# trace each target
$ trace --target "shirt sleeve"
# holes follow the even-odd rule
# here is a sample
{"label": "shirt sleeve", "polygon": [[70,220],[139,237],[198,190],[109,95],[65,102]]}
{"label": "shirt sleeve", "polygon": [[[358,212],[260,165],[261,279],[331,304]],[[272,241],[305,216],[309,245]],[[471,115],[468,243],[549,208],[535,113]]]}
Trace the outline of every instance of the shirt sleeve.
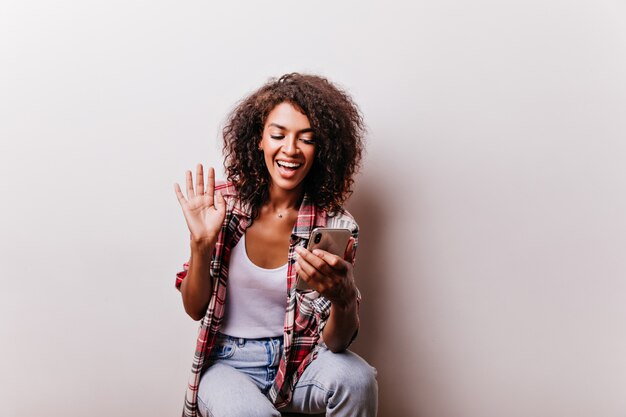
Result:
{"label": "shirt sleeve", "polygon": [[187,274],[189,267],[189,261],[188,261],[183,264],[183,270],[179,272],[176,273],[175,286],[175,288],[179,290],[180,292],[180,287]]}

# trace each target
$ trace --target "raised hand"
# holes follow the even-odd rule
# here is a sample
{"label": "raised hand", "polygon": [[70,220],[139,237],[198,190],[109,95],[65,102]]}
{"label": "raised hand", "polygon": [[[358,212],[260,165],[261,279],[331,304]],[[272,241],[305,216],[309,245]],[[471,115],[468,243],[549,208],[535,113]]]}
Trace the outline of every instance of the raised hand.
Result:
{"label": "raised hand", "polygon": [[215,174],[212,166],[209,170],[206,189],[205,190],[203,165],[198,163],[196,171],[196,186],[194,191],[193,179],[191,170],[186,172],[186,184],[187,198],[184,196],[178,183],[174,183],[174,189],[181,207],[193,241],[196,243],[203,243],[214,245],[225,217],[226,207],[224,198],[219,192],[214,197],[215,185]]}

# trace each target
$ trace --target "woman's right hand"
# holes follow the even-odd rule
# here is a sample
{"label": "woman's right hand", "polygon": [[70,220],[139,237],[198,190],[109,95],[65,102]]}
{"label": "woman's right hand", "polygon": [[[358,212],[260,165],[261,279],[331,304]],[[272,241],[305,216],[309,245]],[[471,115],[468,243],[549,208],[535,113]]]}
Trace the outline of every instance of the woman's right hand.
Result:
{"label": "woman's right hand", "polygon": [[198,164],[196,172],[196,187],[194,191],[193,179],[191,170],[186,172],[186,176],[187,198],[184,196],[178,183],[174,184],[175,192],[184,214],[191,236],[192,242],[198,244],[207,244],[213,246],[215,243],[225,217],[226,207],[224,198],[219,192],[214,197],[215,183],[215,176],[214,169],[210,167],[207,182],[207,186],[205,190],[203,168],[202,164]]}

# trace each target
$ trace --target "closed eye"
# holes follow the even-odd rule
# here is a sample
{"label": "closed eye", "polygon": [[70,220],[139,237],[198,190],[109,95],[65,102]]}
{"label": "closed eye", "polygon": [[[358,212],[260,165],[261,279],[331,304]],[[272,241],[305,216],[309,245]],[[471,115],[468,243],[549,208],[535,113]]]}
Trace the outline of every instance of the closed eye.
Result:
{"label": "closed eye", "polygon": [[[308,145],[312,145],[316,142],[312,139],[306,138],[300,138],[299,140]],[[270,135],[271,138],[277,140],[281,140],[285,138],[285,136],[283,135]]]}

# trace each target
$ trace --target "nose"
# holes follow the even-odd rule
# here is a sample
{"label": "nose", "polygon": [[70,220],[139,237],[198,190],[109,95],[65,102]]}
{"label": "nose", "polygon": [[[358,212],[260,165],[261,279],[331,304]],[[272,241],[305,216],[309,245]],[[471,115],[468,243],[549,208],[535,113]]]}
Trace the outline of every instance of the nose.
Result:
{"label": "nose", "polygon": [[282,149],[285,154],[288,155],[293,155],[297,154],[299,150],[298,145],[297,139],[295,135],[290,135],[285,138],[285,141]]}

